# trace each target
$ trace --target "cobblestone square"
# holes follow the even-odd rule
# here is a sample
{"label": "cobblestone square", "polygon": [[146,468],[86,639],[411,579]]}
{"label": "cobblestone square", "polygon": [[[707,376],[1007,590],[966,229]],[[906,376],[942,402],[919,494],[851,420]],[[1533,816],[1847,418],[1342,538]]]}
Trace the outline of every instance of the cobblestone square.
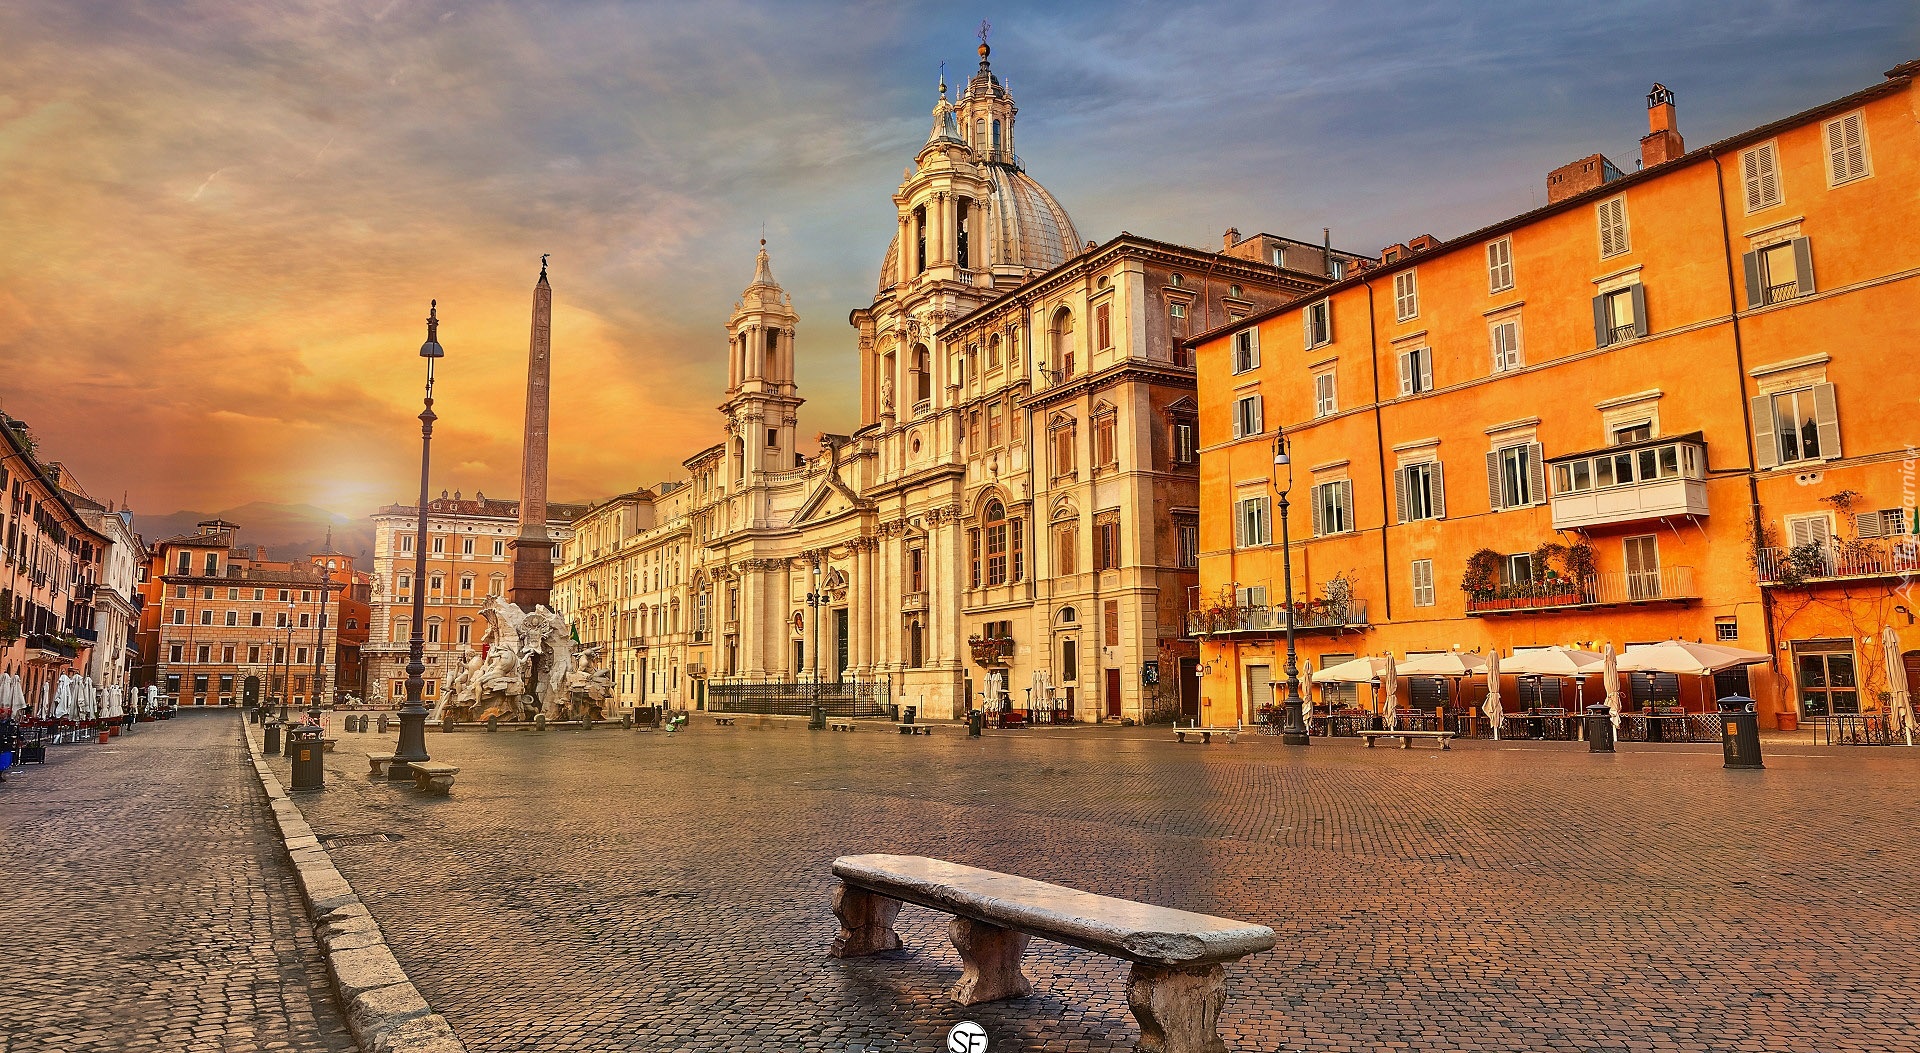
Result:
{"label": "cobblestone square", "polygon": [[387,750],[391,736],[347,735],[330,761],[330,790],[299,801],[424,994],[474,1050],[936,1050],[953,1021],[979,1019],[998,1050],[1128,1050],[1138,1035],[1124,1005],[1122,962],[1037,940],[1027,954],[1034,997],[960,1010],[942,996],[959,971],[942,916],[909,906],[900,914],[904,950],[854,962],[830,959],[829,861],[844,853],[928,854],[1105,893],[1273,925],[1279,946],[1234,967],[1222,1031],[1236,1050],[1893,1051],[1913,1048],[1920,840],[1905,821],[1920,783],[1920,759],[1902,749],[1826,749],[1770,738],[1766,771],[1723,771],[1716,747],[1627,745],[1615,756],[1589,756],[1579,744],[1464,743],[1451,751],[1364,749],[1349,739],[1298,751],[1260,737],[1214,746],[1176,745],[1162,729],[1087,729],[905,738],[869,728],[852,735],[714,727],[702,716],[688,733],[574,732],[429,735],[432,754],[463,769],[448,799],[366,779],[362,753]]}

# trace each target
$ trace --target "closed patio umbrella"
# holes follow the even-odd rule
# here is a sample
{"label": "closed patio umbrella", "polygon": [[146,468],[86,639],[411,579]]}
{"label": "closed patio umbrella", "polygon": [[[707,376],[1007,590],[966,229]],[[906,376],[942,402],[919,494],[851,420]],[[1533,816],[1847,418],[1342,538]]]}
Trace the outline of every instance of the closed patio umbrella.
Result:
{"label": "closed patio umbrella", "polygon": [[1397,730],[1398,707],[1397,692],[1398,671],[1392,655],[1389,653],[1384,656],[1381,677],[1383,692],[1382,714],[1384,727],[1388,730]]}
{"label": "closed patio umbrella", "polygon": [[1904,733],[1906,746],[1913,747],[1913,723],[1915,718],[1911,693],[1897,635],[1893,627],[1889,625],[1883,628],[1882,640],[1887,664],[1887,674],[1891,701],[1889,719],[1896,721]]}
{"label": "closed patio umbrella", "polygon": [[1606,705],[1610,708],[1610,718],[1616,742],[1618,739],[1621,722],[1622,699],[1620,695],[1618,662],[1612,642],[1604,644],[1602,673],[1604,684]]}
{"label": "closed patio umbrella", "polygon": [[1489,655],[1486,666],[1488,685],[1487,694],[1481,708],[1492,726],[1494,740],[1498,741],[1504,717],[1500,696],[1501,661],[1497,649]]}

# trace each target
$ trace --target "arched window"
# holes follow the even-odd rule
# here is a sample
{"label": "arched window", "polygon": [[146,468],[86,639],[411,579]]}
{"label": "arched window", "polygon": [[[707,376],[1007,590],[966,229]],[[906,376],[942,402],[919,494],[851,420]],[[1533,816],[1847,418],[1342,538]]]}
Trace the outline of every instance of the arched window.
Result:
{"label": "arched window", "polygon": [[991,123],[991,150],[998,152],[1001,145],[1001,121],[996,118]]}
{"label": "arched window", "polygon": [[915,207],[913,214],[913,233],[916,239],[915,250],[915,274],[923,273],[927,267],[927,216],[925,206]]}
{"label": "arched window", "polygon": [[778,362],[780,332],[776,329],[770,329],[766,331],[765,354],[763,376],[770,379],[778,376],[780,372]]}
{"label": "arched window", "polygon": [[999,368],[1001,357],[1001,346],[1000,337],[996,334],[989,337],[986,347],[986,369],[994,370]]}
{"label": "arched window", "polygon": [[913,397],[916,404],[931,401],[931,375],[928,349],[923,345],[915,345],[912,351],[912,383]]}
{"label": "arched window", "polygon": [[981,585],[996,586],[1019,581],[1024,577],[1023,522],[1018,518],[1010,517],[1001,501],[995,499],[988,502],[982,513],[982,524],[974,538],[975,575]]}
{"label": "arched window", "polygon": [[970,269],[969,236],[972,223],[972,200],[965,197],[959,197],[956,202],[955,217],[955,227],[956,267],[962,270]]}
{"label": "arched window", "polygon": [[1063,382],[1075,375],[1075,361],[1073,342],[1074,321],[1071,312],[1063,306],[1054,315],[1049,328],[1049,347],[1051,367],[1055,373],[1055,382]]}

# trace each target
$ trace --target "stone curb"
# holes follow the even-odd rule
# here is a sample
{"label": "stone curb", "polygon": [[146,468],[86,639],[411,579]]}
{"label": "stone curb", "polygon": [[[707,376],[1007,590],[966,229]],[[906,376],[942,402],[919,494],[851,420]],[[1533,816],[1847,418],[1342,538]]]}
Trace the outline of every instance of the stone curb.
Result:
{"label": "stone curb", "polygon": [[351,1031],[364,1053],[467,1053],[444,1017],[434,1011],[404,972],[366,906],[331,862],[330,856],[261,753],[248,724],[242,724],[242,736],[268,798],[314,924]]}

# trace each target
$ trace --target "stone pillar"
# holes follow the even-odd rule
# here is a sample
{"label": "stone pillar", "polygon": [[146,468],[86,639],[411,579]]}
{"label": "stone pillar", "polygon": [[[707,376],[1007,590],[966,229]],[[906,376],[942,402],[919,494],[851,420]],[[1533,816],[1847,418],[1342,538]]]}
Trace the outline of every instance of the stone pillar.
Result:
{"label": "stone pillar", "polygon": [[901,215],[899,225],[897,264],[897,280],[901,282],[909,282],[913,275],[913,256],[912,215],[910,211]]}
{"label": "stone pillar", "polygon": [[951,939],[963,962],[963,974],[949,994],[961,1006],[1031,995],[1031,986],[1021,968],[1021,959],[1029,939],[1028,934],[957,916],[950,921]]}
{"label": "stone pillar", "polygon": [[777,594],[779,610],[770,613],[768,624],[771,646],[775,648],[770,668],[789,670],[784,679],[792,680],[797,678],[800,670],[791,668],[792,647],[789,642],[792,638],[788,627],[793,605],[792,568],[785,560],[779,562]]}
{"label": "stone pillar", "polygon": [[764,671],[759,664],[753,626],[757,624],[759,613],[755,596],[758,573],[752,569],[755,561],[747,560],[739,564],[740,614],[736,638],[739,649],[739,671],[741,675],[752,676]]}
{"label": "stone pillar", "polygon": [[830,948],[830,955],[837,958],[859,957],[899,949],[902,945],[893,925],[900,906],[900,901],[842,884],[835,888],[832,898],[832,910],[842,925]]}
{"label": "stone pillar", "polygon": [[928,203],[929,230],[929,243],[928,258],[929,268],[946,263],[948,258],[946,250],[948,223],[946,212],[946,194],[936,192]]}
{"label": "stone pillar", "polygon": [[1138,1049],[1147,1053],[1226,1053],[1227,1048],[1217,1032],[1218,1017],[1226,996],[1224,966],[1217,964],[1186,969],[1161,969],[1134,963],[1127,984],[1128,1003],[1142,1031]]}

